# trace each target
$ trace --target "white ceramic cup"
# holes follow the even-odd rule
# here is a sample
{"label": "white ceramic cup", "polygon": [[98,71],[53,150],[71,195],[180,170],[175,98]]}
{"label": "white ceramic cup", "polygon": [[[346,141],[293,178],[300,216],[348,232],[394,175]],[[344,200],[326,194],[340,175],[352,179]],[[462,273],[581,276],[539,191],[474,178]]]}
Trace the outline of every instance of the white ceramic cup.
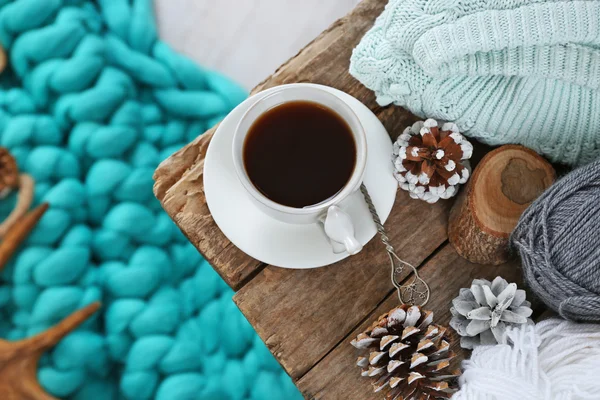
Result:
{"label": "white ceramic cup", "polygon": [[[344,202],[355,192],[359,189],[362,182],[366,164],[367,152],[367,146],[365,133],[359,119],[352,109],[345,102],[335,95],[317,87],[299,84],[292,87],[282,87],[263,97],[250,107],[243,116],[237,126],[233,141],[233,161],[238,178],[258,208],[270,216],[284,222],[293,224],[322,223],[325,233],[329,238],[335,253],[346,251],[352,255],[362,250],[362,246],[356,239],[354,235],[354,226],[350,216],[344,210]],[[300,208],[289,207],[272,201],[255,188],[248,176],[244,166],[243,151],[246,137],[254,122],[263,114],[272,108],[285,103],[294,101],[308,101],[320,104],[330,109],[340,116],[349,126],[353,136],[357,152],[354,170],[347,184],[335,195],[317,204]]]}

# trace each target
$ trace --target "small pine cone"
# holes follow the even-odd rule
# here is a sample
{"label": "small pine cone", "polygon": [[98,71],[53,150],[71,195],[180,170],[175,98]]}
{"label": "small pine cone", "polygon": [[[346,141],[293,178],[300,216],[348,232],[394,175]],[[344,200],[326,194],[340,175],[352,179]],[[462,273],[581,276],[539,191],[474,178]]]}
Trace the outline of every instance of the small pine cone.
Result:
{"label": "small pine cone", "polygon": [[421,199],[433,204],[440,199],[448,199],[457,193],[459,185],[466,183],[470,175],[468,159],[472,156],[473,147],[459,131],[455,123],[446,123],[440,126],[435,119],[428,119],[424,121],[418,121],[411,127],[407,127],[394,144],[394,151],[393,160],[395,168],[395,177],[399,182],[401,188],[409,192],[412,198]]}
{"label": "small pine cone", "polygon": [[10,189],[18,187],[19,179],[19,171],[17,166],[16,161],[9,151],[5,148],[0,147],[0,192],[4,192],[8,189]]}
{"label": "small pine cone", "polygon": [[460,371],[449,371],[450,361],[455,355],[449,350],[450,344],[447,335],[447,328],[433,324],[433,312],[423,310],[419,307],[402,305],[383,315],[364,332],[358,335],[350,344],[366,353],[357,359],[357,364],[362,370],[362,376],[372,377],[374,390],[378,392],[387,387],[391,388],[385,399],[394,400],[448,399],[457,389],[457,381]]}

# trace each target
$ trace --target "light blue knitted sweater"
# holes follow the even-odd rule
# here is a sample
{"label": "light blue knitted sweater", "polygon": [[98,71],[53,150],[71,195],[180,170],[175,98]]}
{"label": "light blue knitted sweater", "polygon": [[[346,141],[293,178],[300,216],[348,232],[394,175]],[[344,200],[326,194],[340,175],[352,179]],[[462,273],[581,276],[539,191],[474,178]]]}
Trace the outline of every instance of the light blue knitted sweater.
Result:
{"label": "light blue knitted sweater", "polygon": [[588,162],[600,156],[600,1],[545,0],[390,0],[385,10],[354,51],[350,68],[351,74],[376,93],[378,102],[383,106],[391,103],[408,108],[417,115],[456,122],[465,134],[492,145],[511,143],[523,144],[546,156],[552,161],[574,165]]}

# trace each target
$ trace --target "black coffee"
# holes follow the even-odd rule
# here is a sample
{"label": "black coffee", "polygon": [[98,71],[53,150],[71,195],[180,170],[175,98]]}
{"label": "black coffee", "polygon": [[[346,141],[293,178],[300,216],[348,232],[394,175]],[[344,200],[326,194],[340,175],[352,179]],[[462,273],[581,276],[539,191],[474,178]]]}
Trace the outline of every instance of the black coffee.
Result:
{"label": "black coffee", "polygon": [[356,145],[349,126],[340,116],[330,109],[314,102],[304,101],[295,101],[276,106],[259,117],[251,127],[245,140],[243,154],[245,168],[253,185],[268,198],[282,205],[299,208],[319,203],[333,196],[345,186],[353,172],[356,160]]}

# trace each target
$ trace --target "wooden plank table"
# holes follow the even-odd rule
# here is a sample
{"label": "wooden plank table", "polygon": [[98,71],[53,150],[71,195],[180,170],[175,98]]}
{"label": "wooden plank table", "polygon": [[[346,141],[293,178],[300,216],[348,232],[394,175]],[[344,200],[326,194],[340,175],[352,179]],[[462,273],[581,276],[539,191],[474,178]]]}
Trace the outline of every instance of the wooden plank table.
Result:
{"label": "wooden plank table", "polygon": [[[380,315],[399,304],[388,276],[388,259],[379,240],[371,240],[361,253],[331,266],[312,270],[288,270],[266,265],[246,255],[227,240],[210,216],[203,189],[203,164],[208,144],[214,132],[213,128],[163,162],[156,171],[154,192],[166,211],[189,239],[236,292],[234,300],[280,363],[294,380],[306,398],[323,399],[381,399],[383,394],[373,394],[369,379],[360,377],[359,370],[355,365],[356,351],[349,343],[352,338]],[[510,281],[520,281],[520,273],[516,261],[499,266],[483,266],[472,264],[459,257],[447,241],[447,222],[451,201],[441,201],[433,205],[410,199],[406,192],[399,190],[393,210],[385,225],[397,252],[407,261],[419,267],[421,276],[430,284],[432,295],[427,308],[435,312],[437,323],[448,324],[450,302],[462,287],[468,287],[474,278],[492,279],[499,274]],[[394,138],[417,118],[398,106],[382,108],[376,104],[374,94],[349,75],[348,68],[351,51],[384,8],[386,0],[363,0],[351,13],[336,22],[256,88],[253,93],[281,84],[297,82],[310,82],[331,86],[351,94],[365,104],[377,115]],[[463,354],[455,343],[455,349],[462,358]]]}

